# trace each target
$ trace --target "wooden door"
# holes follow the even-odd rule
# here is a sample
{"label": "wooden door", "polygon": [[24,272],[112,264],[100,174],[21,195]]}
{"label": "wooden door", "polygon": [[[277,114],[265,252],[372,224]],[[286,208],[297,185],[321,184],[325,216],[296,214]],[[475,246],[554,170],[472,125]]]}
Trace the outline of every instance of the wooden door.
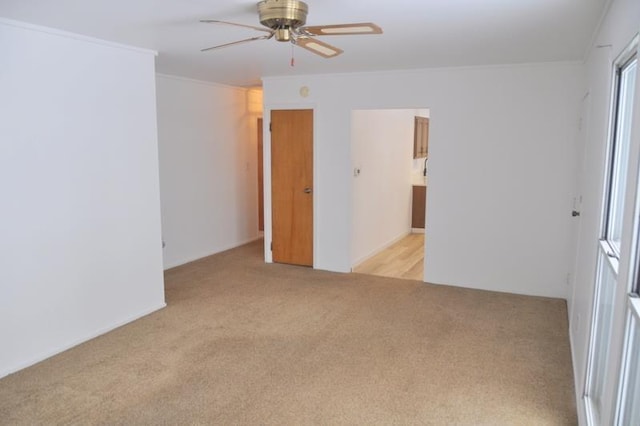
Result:
{"label": "wooden door", "polygon": [[257,146],[258,154],[257,163],[258,197],[258,223],[259,231],[264,231],[264,201],[263,178],[263,118],[257,118]]}
{"label": "wooden door", "polygon": [[313,110],[272,110],[271,115],[271,164],[272,186],[272,253],[274,262],[309,266],[313,266]]}

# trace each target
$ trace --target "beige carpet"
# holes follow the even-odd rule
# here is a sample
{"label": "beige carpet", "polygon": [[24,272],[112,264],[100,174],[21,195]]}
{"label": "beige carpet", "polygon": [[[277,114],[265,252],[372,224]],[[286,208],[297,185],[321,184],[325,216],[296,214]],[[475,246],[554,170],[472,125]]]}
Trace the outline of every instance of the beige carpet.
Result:
{"label": "beige carpet", "polygon": [[337,274],[284,265],[263,265],[258,242],[166,272],[167,308],[22,371],[0,380],[0,424],[226,424],[507,425],[576,425],[565,301],[528,297],[430,285],[419,282],[353,274]]}

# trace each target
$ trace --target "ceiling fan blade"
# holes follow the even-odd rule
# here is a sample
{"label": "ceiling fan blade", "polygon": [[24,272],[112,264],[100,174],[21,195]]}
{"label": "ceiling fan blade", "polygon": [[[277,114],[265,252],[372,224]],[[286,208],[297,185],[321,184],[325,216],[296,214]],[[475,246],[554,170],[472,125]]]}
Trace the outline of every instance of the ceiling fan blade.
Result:
{"label": "ceiling fan blade", "polygon": [[326,58],[331,58],[340,55],[343,51],[343,50],[318,40],[314,38],[304,37],[299,37],[295,40],[295,44],[296,44],[303,48]]}
{"label": "ceiling fan blade", "polygon": [[221,48],[230,46],[249,42],[258,40],[269,39],[274,36],[271,33],[270,35],[260,36],[250,38],[237,41],[224,44],[201,49],[201,52],[203,52]]}
{"label": "ceiling fan blade", "polygon": [[211,23],[228,25],[246,28],[254,29],[254,30],[272,33],[272,30],[260,27],[242,24],[225,21],[217,20],[200,20],[200,22],[205,23]]}
{"label": "ceiling fan blade", "polygon": [[299,29],[301,33],[305,33],[311,35],[345,35],[368,34],[382,34],[382,29],[374,23],[352,23],[350,24],[327,25],[321,26],[312,26],[302,27]]}

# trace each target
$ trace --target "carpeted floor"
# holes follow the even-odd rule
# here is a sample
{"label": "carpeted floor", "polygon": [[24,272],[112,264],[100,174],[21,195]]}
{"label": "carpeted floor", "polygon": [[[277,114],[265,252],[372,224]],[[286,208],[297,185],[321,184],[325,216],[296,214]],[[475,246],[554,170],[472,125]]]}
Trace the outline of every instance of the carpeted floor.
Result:
{"label": "carpeted floor", "polygon": [[573,387],[565,302],[561,300],[503,294],[424,284],[420,282],[352,274],[338,274],[285,265],[262,264],[260,241],[166,271],[167,308],[0,380],[0,424],[226,424],[507,425],[573,425],[577,423]]}

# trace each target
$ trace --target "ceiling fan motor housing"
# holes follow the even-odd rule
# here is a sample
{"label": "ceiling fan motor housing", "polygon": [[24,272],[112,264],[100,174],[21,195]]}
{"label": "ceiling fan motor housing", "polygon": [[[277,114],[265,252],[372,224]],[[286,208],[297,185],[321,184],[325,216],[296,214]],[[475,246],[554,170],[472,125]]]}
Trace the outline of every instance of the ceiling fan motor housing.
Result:
{"label": "ceiling fan motor housing", "polygon": [[275,38],[279,41],[290,41],[290,29],[295,29],[305,24],[308,11],[308,7],[306,3],[298,0],[264,0],[257,4],[260,22],[263,25],[276,31]]}

